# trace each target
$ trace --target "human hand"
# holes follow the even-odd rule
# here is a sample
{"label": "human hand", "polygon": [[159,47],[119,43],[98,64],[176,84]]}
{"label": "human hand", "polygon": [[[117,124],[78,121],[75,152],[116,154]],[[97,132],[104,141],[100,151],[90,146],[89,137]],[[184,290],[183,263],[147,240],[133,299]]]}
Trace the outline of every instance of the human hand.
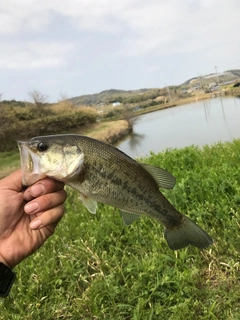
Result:
{"label": "human hand", "polygon": [[22,177],[21,170],[19,170],[0,181],[0,262],[2,262],[10,268],[12,268],[39,248],[54,232],[57,225],[64,213],[64,209],[63,204],[66,199],[66,192],[63,190],[64,184],[49,178],[46,178],[37,182],[25,190],[22,185]]}

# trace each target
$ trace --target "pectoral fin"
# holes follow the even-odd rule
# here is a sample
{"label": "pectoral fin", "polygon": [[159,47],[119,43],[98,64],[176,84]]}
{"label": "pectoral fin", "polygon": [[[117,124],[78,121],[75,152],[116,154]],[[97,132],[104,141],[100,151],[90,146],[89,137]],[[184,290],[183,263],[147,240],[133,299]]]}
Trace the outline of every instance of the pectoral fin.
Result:
{"label": "pectoral fin", "polygon": [[123,221],[125,225],[129,225],[133,223],[133,222],[139,218],[140,218],[140,215],[138,214],[133,213],[120,210]]}
{"label": "pectoral fin", "polygon": [[94,200],[88,197],[81,193],[80,194],[80,198],[84,205],[88,210],[90,212],[94,214],[96,214],[97,206],[97,202]]}
{"label": "pectoral fin", "polygon": [[153,166],[148,164],[144,164],[140,163],[140,165],[152,175],[160,188],[168,189],[172,189],[174,186],[176,182],[176,178],[171,174],[165,170],[161,168]]}

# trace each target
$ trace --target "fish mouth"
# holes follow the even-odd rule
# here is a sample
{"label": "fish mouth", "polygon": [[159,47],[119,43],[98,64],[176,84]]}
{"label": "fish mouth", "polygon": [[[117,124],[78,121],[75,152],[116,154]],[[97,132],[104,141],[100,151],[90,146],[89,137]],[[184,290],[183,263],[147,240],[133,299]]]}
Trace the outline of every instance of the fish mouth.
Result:
{"label": "fish mouth", "polygon": [[28,142],[26,141],[18,141],[18,145],[20,153],[20,161],[22,173],[22,183],[24,186],[28,186],[33,184],[39,180],[45,177],[40,171],[39,161],[38,156],[29,149]]}

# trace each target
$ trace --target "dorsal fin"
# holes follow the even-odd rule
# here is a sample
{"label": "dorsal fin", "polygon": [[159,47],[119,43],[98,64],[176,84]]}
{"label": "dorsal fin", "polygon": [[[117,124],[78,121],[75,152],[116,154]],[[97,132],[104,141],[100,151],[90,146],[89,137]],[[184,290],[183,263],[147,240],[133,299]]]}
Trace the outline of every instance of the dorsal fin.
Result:
{"label": "dorsal fin", "polygon": [[160,188],[168,189],[172,189],[174,186],[176,182],[176,178],[171,174],[165,170],[161,168],[157,167],[147,164],[140,163],[140,165],[152,175]]}

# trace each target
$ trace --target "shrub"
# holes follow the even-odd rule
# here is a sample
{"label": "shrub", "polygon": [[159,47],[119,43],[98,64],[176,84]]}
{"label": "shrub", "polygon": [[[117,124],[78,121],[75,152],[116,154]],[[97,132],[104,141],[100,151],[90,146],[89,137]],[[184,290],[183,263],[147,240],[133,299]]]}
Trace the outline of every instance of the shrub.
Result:
{"label": "shrub", "polygon": [[17,141],[20,140],[28,139],[34,136],[56,134],[79,130],[87,124],[96,122],[97,116],[97,112],[93,109],[89,107],[87,108],[80,108],[59,113],[45,108],[38,109],[30,107],[32,108],[26,108],[22,110],[17,109],[5,111],[4,115],[0,119],[0,136],[1,142],[0,147],[0,151],[8,151],[17,147]]}

